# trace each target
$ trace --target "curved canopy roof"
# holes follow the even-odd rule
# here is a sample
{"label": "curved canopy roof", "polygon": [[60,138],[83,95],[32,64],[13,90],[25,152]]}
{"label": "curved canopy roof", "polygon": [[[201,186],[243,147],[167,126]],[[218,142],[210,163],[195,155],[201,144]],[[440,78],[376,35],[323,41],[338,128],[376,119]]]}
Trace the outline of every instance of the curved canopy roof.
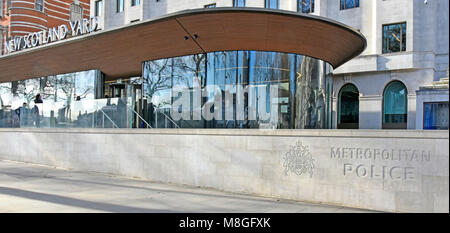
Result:
{"label": "curved canopy roof", "polygon": [[257,8],[215,8],[207,9],[186,10],[154,19],[69,39],[17,52],[0,57],[0,82],[11,81],[95,69],[101,70],[110,78],[141,76],[141,63],[145,61],[208,52],[234,50],[250,50],[273,51],[301,54],[327,61],[335,68],[363,52],[366,47],[366,40],[361,33],[343,24],[321,17],[286,11]]}

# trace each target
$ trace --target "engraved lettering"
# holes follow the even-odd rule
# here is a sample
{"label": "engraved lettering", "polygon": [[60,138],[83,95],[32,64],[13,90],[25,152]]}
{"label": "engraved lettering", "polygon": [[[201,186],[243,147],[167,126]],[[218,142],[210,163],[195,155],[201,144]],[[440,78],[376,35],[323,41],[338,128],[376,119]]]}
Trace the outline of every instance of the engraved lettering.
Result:
{"label": "engraved lettering", "polygon": [[366,149],[364,153],[364,157],[365,159],[369,159],[372,158],[372,153],[370,149]]}
{"label": "engraved lettering", "polygon": [[346,176],[348,172],[351,172],[352,170],[352,164],[350,164],[346,163],[345,165],[344,163],[344,176]]}
{"label": "engraved lettering", "polygon": [[336,150],[333,146],[331,149],[331,158],[341,158],[340,153],[341,155],[340,148],[336,148]]}
{"label": "engraved lettering", "polygon": [[428,151],[428,155],[426,151],[422,151],[422,161],[425,161],[430,162],[431,155],[431,151]]}
{"label": "engraved lettering", "polygon": [[401,177],[393,177],[393,173],[394,169],[400,169],[400,167],[395,166],[390,169],[389,174],[391,179],[401,179]]}
{"label": "engraved lettering", "polygon": [[366,167],[365,169],[364,165],[360,164],[362,165],[357,166],[356,169],[356,173],[358,177],[363,177],[367,176],[367,172],[368,174]]}

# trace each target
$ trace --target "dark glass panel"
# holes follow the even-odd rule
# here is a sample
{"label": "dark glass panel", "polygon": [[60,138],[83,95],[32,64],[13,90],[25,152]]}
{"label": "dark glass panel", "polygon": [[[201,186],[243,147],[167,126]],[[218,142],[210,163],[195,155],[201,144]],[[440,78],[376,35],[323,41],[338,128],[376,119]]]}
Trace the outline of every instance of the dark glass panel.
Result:
{"label": "dark glass panel", "polygon": [[353,84],[347,84],[343,87],[342,87],[339,93],[339,97],[338,101],[339,105],[338,122],[338,128],[358,128],[357,125],[359,122],[359,93],[357,89]]}

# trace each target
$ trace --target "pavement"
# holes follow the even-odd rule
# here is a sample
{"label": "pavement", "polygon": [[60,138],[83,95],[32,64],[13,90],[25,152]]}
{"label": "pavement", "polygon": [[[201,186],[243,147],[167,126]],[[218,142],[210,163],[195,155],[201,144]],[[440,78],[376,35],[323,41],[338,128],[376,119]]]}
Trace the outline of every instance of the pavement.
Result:
{"label": "pavement", "polygon": [[284,200],[229,193],[209,189],[151,182],[143,180],[126,178],[107,174],[88,172],[80,172],[45,166],[33,164],[0,160],[0,213],[101,213],[105,212],[134,213],[249,213],[367,213],[372,211]]}

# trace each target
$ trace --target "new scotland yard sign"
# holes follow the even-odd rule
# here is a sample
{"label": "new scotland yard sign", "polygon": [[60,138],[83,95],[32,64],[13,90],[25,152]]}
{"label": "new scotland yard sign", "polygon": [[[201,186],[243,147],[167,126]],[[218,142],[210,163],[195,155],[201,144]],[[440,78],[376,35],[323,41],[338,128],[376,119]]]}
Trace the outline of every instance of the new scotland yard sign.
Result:
{"label": "new scotland yard sign", "polygon": [[89,19],[82,19],[75,21],[70,21],[69,25],[63,24],[56,27],[50,28],[37,32],[32,32],[25,36],[19,36],[5,42],[5,54],[8,54],[26,49],[35,47],[47,44],[66,39],[70,34],[72,38],[73,37],[91,33],[98,29],[98,21],[97,17],[92,17]]}

